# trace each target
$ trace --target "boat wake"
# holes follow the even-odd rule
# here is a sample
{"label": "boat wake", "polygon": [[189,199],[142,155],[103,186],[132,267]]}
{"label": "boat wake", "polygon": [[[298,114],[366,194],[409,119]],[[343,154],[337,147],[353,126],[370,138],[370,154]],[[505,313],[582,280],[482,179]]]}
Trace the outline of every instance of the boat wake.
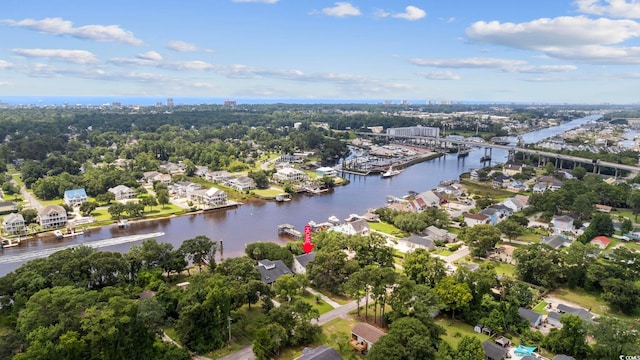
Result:
{"label": "boat wake", "polygon": [[154,233],[134,235],[100,240],[64,246],[61,246],[14,255],[4,256],[0,256],[0,264],[21,262],[41,258],[45,258],[58,251],[83,246],[94,248],[99,248],[122,244],[158,237],[165,235],[165,232],[154,232]]}

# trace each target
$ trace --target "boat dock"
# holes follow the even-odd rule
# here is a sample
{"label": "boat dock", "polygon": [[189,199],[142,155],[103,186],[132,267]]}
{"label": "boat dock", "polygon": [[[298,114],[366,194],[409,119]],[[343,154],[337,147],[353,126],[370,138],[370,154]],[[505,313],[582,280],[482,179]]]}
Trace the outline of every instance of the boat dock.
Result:
{"label": "boat dock", "polygon": [[281,235],[288,236],[296,240],[300,240],[302,237],[302,233],[294,228],[294,226],[290,224],[280,224],[282,225],[278,225],[278,234]]}

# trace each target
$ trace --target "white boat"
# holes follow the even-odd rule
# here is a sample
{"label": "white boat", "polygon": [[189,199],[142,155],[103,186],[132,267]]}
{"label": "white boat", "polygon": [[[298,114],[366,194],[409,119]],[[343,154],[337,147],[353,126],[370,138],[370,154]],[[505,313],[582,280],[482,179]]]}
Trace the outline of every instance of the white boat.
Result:
{"label": "white boat", "polygon": [[54,230],[53,233],[56,237],[57,238],[59,239],[63,238],[63,234],[61,230]]}
{"label": "white boat", "polygon": [[339,217],[338,219],[336,216],[330,216],[328,219],[329,222],[333,224],[337,224],[340,223]]}
{"label": "white boat", "polygon": [[347,222],[351,222],[363,218],[357,214],[351,214],[344,220]]}
{"label": "white boat", "polygon": [[285,194],[280,194],[276,195],[275,200],[279,202],[284,202],[291,201],[291,195],[287,193],[283,193]]}
{"label": "white boat", "polygon": [[394,170],[391,165],[388,170],[382,174],[382,177],[385,178],[394,176],[400,173],[402,171],[400,170]]}

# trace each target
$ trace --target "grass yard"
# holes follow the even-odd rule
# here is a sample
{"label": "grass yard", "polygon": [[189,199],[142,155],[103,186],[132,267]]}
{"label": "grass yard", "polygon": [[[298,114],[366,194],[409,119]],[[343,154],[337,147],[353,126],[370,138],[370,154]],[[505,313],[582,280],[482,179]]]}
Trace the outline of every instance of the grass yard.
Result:
{"label": "grass yard", "polygon": [[453,254],[453,252],[445,248],[444,249],[436,248],[434,251],[435,254],[442,256],[448,256],[452,254]]}
{"label": "grass yard", "polygon": [[498,275],[504,275],[508,276],[513,277],[515,272],[515,265],[510,264],[499,261],[491,261],[495,268],[497,276]]}
{"label": "grass yard", "polygon": [[518,241],[522,241],[532,243],[539,243],[541,239],[541,235],[539,234],[531,233],[527,233],[517,238]]}
{"label": "grass yard", "polygon": [[548,294],[556,297],[576,304],[584,308],[589,309],[594,313],[600,315],[612,315],[623,318],[631,318],[616,313],[612,313],[604,301],[597,295],[593,294],[581,289],[570,289],[560,288]]}
{"label": "grass yard", "polygon": [[323,300],[319,300],[319,302],[316,302],[316,296],[310,293],[307,293],[303,296],[301,296],[301,299],[305,302],[311,305],[317,310],[318,310],[320,315],[321,315],[334,309],[333,308],[333,307],[324,301]]}
{"label": "grass yard", "polygon": [[396,227],[394,225],[382,222],[372,222],[374,223],[369,223],[370,228],[373,230],[381,232],[390,235],[395,235],[400,237],[404,237],[404,235],[402,231]]}
{"label": "grass yard", "polygon": [[244,316],[240,319],[232,322],[231,329],[232,338],[233,342],[229,346],[225,346],[222,348],[205,354],[205,356],[211,359],[218,359],[239,350],[244,346],[252,343],[254,334],[262,322],[266,315],[262,314],[261,303],[259,303],[252,305],[250,311],[247,305],[245,305],[239,310]]}
{"label": "grass yard", "polygon": [[489,336],[482,334],[477,333],[473,331],[473,326],[463,322],[459,320],[452,320],[448,318],[440,316],[436,321],[436,323],[444,328],[446,332],[446,334],[442,336],[442,339],[446,341],[450,345],[457,350],[457,346],[462,337],[466,335],[479,338],[481,342],[482,341],[488,340]]}
{"label": "grass yard", "polygon": [[510,192],[506,190],[499,189],[495,189],[489,184],[468,180],[462,180],[462,184],[467,188],[468,192],[474,195],[486,196],[490,196],[496,198],[501,197],[505,198],[513,197],[514,193]]}
{"label": "grass yard", "polygon": [[257,196],[266,199],[273,199],[278,195],[284,193],[284,190],[277,188],[271,188],[267,189],[255,189],[251,191]]}
{"label": "grass yard", "polygon": [[540,314],[547,315],[549,312],[546,310],[548,303],[544,301],[540,301],[533,309],[533,311]]}
{"label": "grass yard", "polygon": [[639,244],[635,242],[625,242],[624,245],[626,248],[635,250],[640,251],[640,244]]}

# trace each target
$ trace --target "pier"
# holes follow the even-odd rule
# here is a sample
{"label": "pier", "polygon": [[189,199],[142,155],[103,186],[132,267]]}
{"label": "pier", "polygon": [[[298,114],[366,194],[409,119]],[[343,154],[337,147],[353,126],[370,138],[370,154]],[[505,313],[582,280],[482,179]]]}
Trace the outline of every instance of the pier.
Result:
{"label": "pier", "polygon": [[278,234],[290,237],[296,240],[300,240],[302,237],[302,233],[294,228],[294,226],[290,224],[280,224],[282,225],[278,225]]}

